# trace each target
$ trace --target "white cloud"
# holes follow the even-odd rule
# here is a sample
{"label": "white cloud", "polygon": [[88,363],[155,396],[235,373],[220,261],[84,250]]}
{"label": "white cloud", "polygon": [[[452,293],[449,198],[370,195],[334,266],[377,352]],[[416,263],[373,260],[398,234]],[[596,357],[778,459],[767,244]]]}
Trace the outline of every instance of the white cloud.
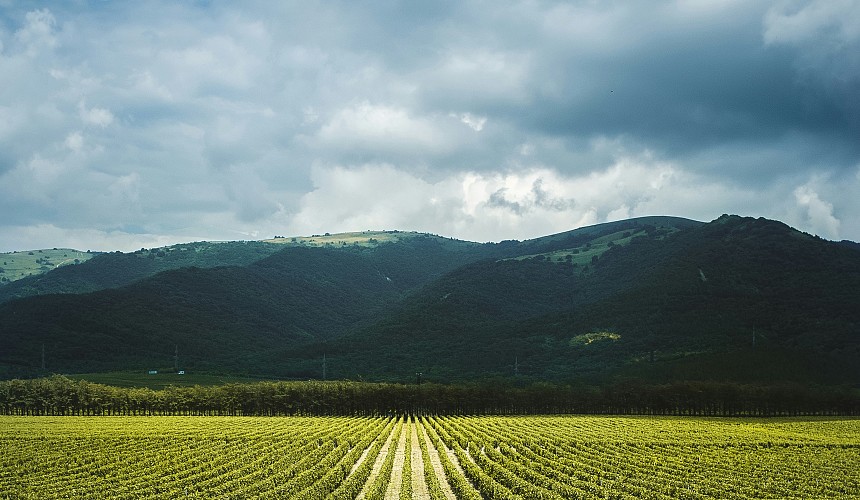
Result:
{"label": "white cloud", "polygon": [[134,204],[139,202],[140,195],[139,190],[140,180],[140,176],[137,172],[133,172],[116,178],[108,185],[107,189],[111,196],[120,200],[122,204],[130,203]]}
{"label": "white cloud", "polygon": [[117,230],[101,230],[89,228],[79,228],[60,227],[50,224],[39,224],[28,226],[0,226],[0,230],[6,239],[3,244],[8,249],[39,249],[63,247],[84,251],[88,250],[99,251],[113,251],[117,250],[129,252],[144,248],[158,247],[193,241],[199,241],[204,239],[201,235],[192,233],[183,233],[171,235],[159,234],[133,233]]}
{"label": "white cloud", "polygon": [[[346,231],[360,229],[406,229],[431,231],[466,239],[484,241],[514,238],[524,239],[567,230],[584,225],[638,215],[654,215],[649,210],[656,205],[672,206],[680,190],[692,199],[701,191],[690,178],[678,173],[674,166],[653,162],[645,163],[635,159],[626,159],[604,170],[571,178],[549,168],[536,166],[509,172],[471,172],[452,175],[437,181],[428,181],[388,164],[368,164],[353,168],[338,166],[319,166],[314,169],[314,190],[303,197],[291,227],[295,234]],[[710,219],[719,216],[704,202],[696,216]],[[712,194],[720,196],[726,193],[717,190]],[[712,205],[720,200],[710,199]]]}
{"label": "white cloud", "polygon": [[455,186],[448,180],[435,184],[427,182],[407,172],[402,171],[389,164],[368,164],[360,167],[348,168],[337,166],[316,166],[311,173],[315,189],[302,197],[298,213],[291,220],[291,228],[294,234],[306,234],[320,232],[336,232],[369,229],[396,229],[420,226],[429,229],[435,217],[423,218],[440,210],[445,213],[450,189]]}
{"label": "white cloud", "polygon": [[26,23],[22,28],[15,32],[15,40],[24,47],[24,52],[29,56],[35,56],[41,51],[53,49],[58,43],[54,32],[56,25],[56,19],[49,9],[42,9],[29,12],[25,15]]}
{"label": "white cloud", "polygon": [[462,123],[466,125],[473,130],[478,132],[482,131],[484,127],[487,122],[487,118],[484,116],[480,116],[474,115],[470,113],[463,113],[459,115],[451,113],[451,116],[458,118]]}
{"label": "white cloud", "polygon": [[768,10],[764,20],[764,39],[766,43],[802,44],[808,42],[820,42],[822,38],[832,37],[834,41],[849,43],[860,39],[860,4],[855,0],[813,0],[801,2],[779,2]]}
{"label": "white cloud", "polygon": [[253,170],[236,165],[232,167],[228,173],[229,179],[228,192],[231,200],[234,204],[234,212],[239,220],[245,222],[255,222],[271,217],[281,211],[282,207],[271,197],[271,192],[267,187],[265,182]]}
{"label": "white cloud", "polygon": [[74,152],[79,152],[82,150],[84,143],[83,137],[80,131],[75,132],[71,133],[65,138],[64,144],[68,149]]}
{"label": "white cloud", "polygon": [[802,226],[807,230],[824,237],[834,239],[838,239],[840,232],[840,221],[833,214],[833,205],[825,200],[822,200],[812,184],[808,183],[796,188],[793,193],[798,207],[802,212],[804,216]]}
{"label": "white cloud", "polygon": [[98,126],[103,128],[113,123],[114,117],[110,110],[98,107],[87,108],[85,103],[81,102],[78,106],[80,118],[85,124]]}
{"label": "white cloud", "polygon": [[796,48],[798,56],[797,64],[807,77],[812,77],[824,82],[830,86],[838,86],[846,81],[858,82],[860,78],[860,0],[809,0],[801,2],[780,2],[770,8],[764,18],[763,41],[770,45],[784,45]]}
{"label": "white cloud", "polygon": [[527,51],[498,51],[487,48],[470,47],[466,46],[448,50],[438,60],[414,73],[406,76],[417,83],[417,94],[431,106],[436,108],[471,109],[479,111],[502,104],[518,106],[528,102],[528,87],[532,58]]}
{"label": "white cloud", "polygon": [[253,4],[166,2],[114,4],[54,3],[42,10],[10,2],[0,12],[0,195],[0,244],[9,246],[25,223],[58,238],[87,234],[123,249],[140,233],[140,247],[163,235],[213,239],[367,228],[416,229],[477,240],[523,238],[622,217],[662,213],[708,220],[724,212],[780,218],[805,230],[833,234],[832,216],[842,237],[860,239],[860,182],[853,178],[858,164],[856,92],[860,65],[857,0],[766,2],[684,0],[663,2],[523,2],[490,8],[470,1],[433,4],[431,15],[374,3],[336,7],[315,3]]}
{"label": "white cloud", "polygon": [[317,138],[321,147],[331,147],[341,149],[368,150],[401,152],[409,150],[419,153],[426,152],[440,152],[449,149],[451,137],[433,117],[416,116],[403,107],[370,103],[366,101],[339,110],[320,128]]}
{"label": "white cloud", "polygon": [[302,111],[303,116],[302,125],[310,125],[314,124],[318,122],[320,117],[316,110],[311,106],[306,106]]}
{"label": "white cloud", "polygon": [[28,178],[38,184],[45,185],[50,184],[55,185],[61,176],[67,171],[68,167],[61,162],[46,158],[36,154],[30,161],[25,164],[25,171]]}
{"label": "white cloud", "polygon": [[810,184],[793,189],[775,185],[768,194],[688,172],[677,166],[642,155],[622,158],[607,168],[576,176],[565,175],[547,167],[533,166],[506,172],[471,172],[455,174],[436,181],[429,181],[389,164],[366,164],[359,167],[317,166],[314,170],[314,190],[303,197],[297,214],[287,224],[293,234],[303,234],[371,229],[423,230],[475,241],[496,241],[509,238],[524,239],[568,230],[585,225],[646,215],[673,215],[708,221],[725,212],[781,219],[803,230],[831,238],[839,236],[840,225],[834,214],[833,205],[823,200]]}
{"label": "white cloud", "polygon": [[230,36],[215,36],[203,38],[189,46],[176,49],[170,48],[161,51],[155,58],[154,65],[162,80],[174,95],[192,96],[217,92],[219,87],[237,89],[252,89],[255,83],[255,75],[262,70],[260,56],[265,54],[266,34],[262,30],[251,35],[250,39],[238,40]]}

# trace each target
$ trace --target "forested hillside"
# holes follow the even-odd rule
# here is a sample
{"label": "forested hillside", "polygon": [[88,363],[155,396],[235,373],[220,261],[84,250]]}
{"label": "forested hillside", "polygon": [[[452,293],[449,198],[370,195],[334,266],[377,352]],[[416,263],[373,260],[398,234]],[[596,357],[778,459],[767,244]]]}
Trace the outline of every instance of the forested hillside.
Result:
{"label": "forested hillside", "polygon": [[74,282],[58,271],[80,273],[77,283],[99,282],[100,291],[26,297],[0,304],[0,334],[5,346],[0,362],[6,376],[127,370],[172,369],[179,351],[179,368],[195,371],[284,378],[413,381],[419,372],[425,380],[444,382],[500,378],[530,382],[545,380],[596,383],[628,379],[665,383],[682,380],[776,383],[860,384],[860,335],[860,254],[852,244],[825,241],[771,220],[724,216],[708,224],[668,217],[643,218],[598,225],[527,241],[475,244],[415,233],[392,232],[388,240],[360,233],[303,239],[280,238],[281,246],[270,243],[213,244],[224,256],[195,251],[201,263],[156,273],[139,263],[171,258],[166,250],[150,250],[145,254],[115,254],[44,274],[45,284]]}
{"label": "forested hillside", "polygon": [[47,273],[30,276],[0,286],[0,302],[23,297],[61,293],[83,293],[122,286],[164,271],[193,266],[203,268],[232,265],[246,265],[281,250],[281,246],[260,242],[197,242],[166,247],[140,250],[130,253],[113,252],[96,254],[93,258],[82,263],[57,268]]}
{"label": "forested hillside", "polygon": [[775,221],[725,216],[710,224],[680,231],[654,229],[611,248],[585,265],[536,257],[518,261],[483,262],[462,268],[422,289],[385,321],[328,347],[330,367],[342,361],[344,375],[393,374],[418,371],[445,380],[491,375],[560,379],[604,380],[607,376],[625,376],[660,381],[680,379],[841,383],[860,381],[856,360],[860,358],[860,294],[860,252],[806,235]]}
{"label": "forested hillside", "polygon": [[[279,237],[264,241],[196,242],[149,249],[143,248],[134,252],[85,253],[68,250],[39,250],[31,252],[17,252],[6,260],[30,258],[40,271],[26,277],[10,278],[0,283],[0,302],[36,295],[63,294],[77,294],[124,286],[165,271],[189,267],[208,268],[227,266],[246,266],[287,248],[315,248],[351,251],[371,250],[383,245],[391,253],[415,251],[417,245],[432,243],[454,252],[467,255],[482,251],[478,244],[411,232],[391,231],[366,231],[361,233],[331,234],[291,238]],[[11,262],[9,271],[4,276],[12,276],[15,262]],[[484,251],[493,246],[484,246]]]}
{"label": "forested hillside", "polygon": [[[232,265],[206,268],[184,267],[162,272],[122,287],[83,294],[55,294],[29,297],[0,304],[0,332],[8,348],[0,360],[9,374],[39,372],[43,350],[46,371],[69,372],[137,369],[172,366],[174,352],[181,351],[183,367],[233,373],[268,373],[272,367],[259,365],[257,358],[273,349],[332,338],[380,319],[388,309],[401,300],[409,291],[467,261],[475,259],[475,245],[447,245],[435,238],[415,237],[404,243],[376,247],[318,248],[270,245],[280,251],[245,265]],[[119,254],[104,265],[93,259],[97,273],[79,274],[87,279],[109,279],[115,271],[124,279],[146,266],[134,267],[140,256]],[[230,256],[246,259],[261,247],[250,245],[253,251],[234,251]],[[123,272],[124,260],[133,270]],[[216,262],[211,254],[204,262]]]}

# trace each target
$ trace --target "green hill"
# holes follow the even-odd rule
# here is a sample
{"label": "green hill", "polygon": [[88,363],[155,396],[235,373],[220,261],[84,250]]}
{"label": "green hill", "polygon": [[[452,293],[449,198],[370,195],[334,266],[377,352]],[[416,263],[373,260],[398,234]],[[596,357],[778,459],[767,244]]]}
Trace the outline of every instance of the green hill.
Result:
{"label": "green hill", "polygon": [[[55,283],[94,283],[103,289],[88,293],[33,296],[0,303],[0,362],[6,376],[41,373],[41,352],[44,345],[46,372],[141,371],[172,366],[174,349],[180,352],[180,366],[193,371],[284,378],[336,378],[411,381],[419,371],[427,380],[448,381],[501,378],[599,383],[628,378],[646,381],[713,380],[744,382],[860,383],[856,359],[860,359],[860,254],[852,244],[825,241],[770,220],[723,216],[708,224],[671,217],[650,217],[597,225],[532,240],[479,244],[409,232],[349,233],[244,243],[222,243],[185,255],[159,250],[101,256],[74,267],[77,282],[55,270],[43,275]],[[123,262],[127,269],[121,278],[107,279]],[[154,271],[169,264],[177,268],[161,272]]]}
{"label": "green hill", "polygon": [[229,265],[246,265],[279,251],[284,247],[259,242],[198,242],[151,249],[143,249],[130,253],[119,252],[91,254],[93,258],[74,266],[64,266],[44,273],[23,278],[0,287],[0,303],[17,298],[58,293],[77,294],[123,286],[164,271],[194,266],[204,268]]}
{"label": "green hill", "polygon": [[0,291],[4,290],[4,286],[25,278],[42,275],[63,266],[68,266],[85,262],[97,254],[88,251],[84,252],[78,250],[61,248],[0,253]]}
{"label": "green hill", "polygon": [[779,222],[724,216],[711,224],[679,230],[648,228],[647,234],[628,236],[628,244],[614,244],[588,264],[538,257],[514,261],[486,262],[464,267],[425,287],[385,321],[329,346],[328,364],[344,376],[383,377],[418,371],[442,380],[517,375],[524,378],[599,381],[611,377],[637,377],[660,381],[674,378],[755,381],[779,379],[831,383],[860,381],[856,360],[860,358],[860,293],[860,252],[798,232]]}
{"label": "green hill", "polygon": [[[449,244],[438,238],[416,236],[401,243],[333,249],[276,246],[280,251],[244,266],[184,267],[155,274],[125,286],[83,294],[53,294],[27,297],[0,304],[0,337],[9,348],[4,350],[0,362],[9,376],[41,369],[41,348],[44,344],[47,370],[69,372],[135,369],[144,370],[152,366],[171,366],[175,347],[183,353],[183,367],[224,372],[269,373],[278,366],[259,366],[255,358],[270,350],[335,337],[377,320],[414,288],[476,257],[477,245]],[[118,254],[112,259],[92,263],[100,266],[94,278],[105,277],[125,259],[132,265],[143,260],[138,255]]]}
{"label": "green hill", "polygon": [[221,266],[244,266],[269,256],[287,247],[341,249],[373,248],[388,243],[400,243],[407,246],[415,239],[431,239],[453,249],[468,250],[477,244],[412,232],[392,231],[367,231],[359,233],[326,234],[307,237],[284,238],[280,237],[264,241],[198,242],[148,249],[144,248],[130,253],[115,252],[105,253],[80,252],[73,250],[38,250],[2,254],[4,263],[0,270],[0,290],[0,302],[37,295],[84,293],[123,286],[165,271],[187,267],[211,268]]}

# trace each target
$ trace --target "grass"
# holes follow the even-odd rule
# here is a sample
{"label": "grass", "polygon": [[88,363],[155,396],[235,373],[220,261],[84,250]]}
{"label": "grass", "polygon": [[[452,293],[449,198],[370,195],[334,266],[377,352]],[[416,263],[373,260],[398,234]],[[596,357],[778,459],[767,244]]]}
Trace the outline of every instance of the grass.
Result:
{"label": "grass", "polygon": [[286,237],[278,237],[266,240],[264,242],[298,246],[324,247],[329,246],[353,246],[373,247],[383,243],[398,242],[417,237],[424,236],[426,234],[408,231],[364,231],[360,232],[352,232],[306,236]]}
{"label": "grass", "polygon": [[608,250],[611,245],[625,245],[629,243],[632,238],[646,234],[644,230],[635,232],[628,230],[623,230],[600,237],[590,241],[587,245],[575,248],[558,250],[544,253],[524,255],[515,258],[515,260],[522,260],[534,258],[539,256],[554,262],[562,262],[567,261],[580,266],[590,265],[594,256],[600,256]]}
{"label": "grass", "polygon": [[0,283],[7,283],[31,276],[42,274],[61,266],[84,262],[97,254],[62,248],[12,252],[0,254]]}
{"label": "grass", "polygon": [[617,333],[606,331],[600,331],[598,332],[593,332],[575,336],[569,341],[569,345],[573,347],[578,346],[584,346],[592,344],[594,342],[605,340],[616,341],[622,337]]}

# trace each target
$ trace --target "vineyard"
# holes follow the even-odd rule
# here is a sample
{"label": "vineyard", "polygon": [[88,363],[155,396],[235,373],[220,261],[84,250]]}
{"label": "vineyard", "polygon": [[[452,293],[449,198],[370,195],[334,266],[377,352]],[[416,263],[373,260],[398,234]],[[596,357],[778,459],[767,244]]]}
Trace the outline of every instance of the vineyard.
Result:
{"label": "vineyard", "polygon": [[107,417],[68,416],[64,417],[0,417],[0,499],[75,498],[345,498],[422,498],[426,499],[533,498],[699,499],[712,498],[860,498],[860,420],[847,418],[739,419],[727,418],[582,416],[382,417],[187,417],[183,416]]}

